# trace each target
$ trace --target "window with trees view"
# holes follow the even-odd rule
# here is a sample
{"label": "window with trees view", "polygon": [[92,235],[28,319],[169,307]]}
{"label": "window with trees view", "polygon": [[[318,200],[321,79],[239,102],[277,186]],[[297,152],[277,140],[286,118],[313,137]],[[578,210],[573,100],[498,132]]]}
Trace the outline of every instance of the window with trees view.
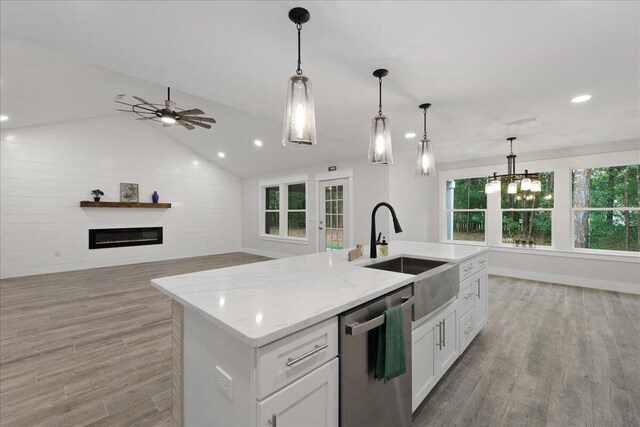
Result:
{"label": "window with trees view", "polygon": [[482,177],[480,178],[471,178],[451,180],[447,181],[446,194],[447,236],[447,240],[466,241],[472,241],[485,242],[485,219],[487,204],[487,199],[484,189],[486,178]]}
{"label": "window with trees view", "polygon": [[639,213],[640,183],[640,164],[608,167],[577,169],[572,172],[573,187],[572,191],[573,203],[573,232],[575,248],[627,251],[639,252],[640,240]]}
{"label": "window with trees view", "polygon": [[552,246],[552,210],[554,206],[554,177],[553,172],[542,172],[538,174],[542,185],[540,192],[520,191],[515,194],[508,194],[507,187],[509,183],[505,181],[501,183],[502,234],[502,242],[519,246]]}
{"label": "window with trees view", "polygon": [[261,184],[262,198],[261,228],[263,236],[297,239],[306,239],[307,222],[306,213],[306,182],[288,182],[284,179],[283,183],[264,185]]}

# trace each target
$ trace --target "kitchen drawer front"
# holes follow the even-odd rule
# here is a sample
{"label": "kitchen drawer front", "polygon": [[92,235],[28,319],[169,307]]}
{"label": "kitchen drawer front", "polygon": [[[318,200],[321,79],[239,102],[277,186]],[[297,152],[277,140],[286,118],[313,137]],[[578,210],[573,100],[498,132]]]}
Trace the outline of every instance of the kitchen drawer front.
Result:
{"label": "kitchen drawer front", "polygon": [[487,267],[488,265],[488,253],[483,253],[485,254],[480,255],[475,258],[475,272],[477,272]]}
{"label": "kitchen drawer front", "polygon": [[474,285],[476,281],[474,277],[470,277],[462,282],[460,285],[459,301],[460,313],[461,317],[474,307],[475,294],[475,289]]}
{"label": "kitchen drawer front", "polygon": [[464,351],[475,335],[474,330],[474,316],[475,312],[472,306],[472,309],[460,319],[459,323],[460,345],[460,354]]}
{"label": "kitchen drawer front", "polygon": [[261,399],[285,386],[325,363],[338,355],[338,319],[335,317],[303,330],[265,346],[257,349],[257,398]]}
{"label": "kitchen drawer front", "polygon": [[463,280],[469,277],[476,271],[475,262],[475,258],[472,258],[472,259],[461,262],[459,267],[460,269],[459,273],[460,279],[461,280]]}

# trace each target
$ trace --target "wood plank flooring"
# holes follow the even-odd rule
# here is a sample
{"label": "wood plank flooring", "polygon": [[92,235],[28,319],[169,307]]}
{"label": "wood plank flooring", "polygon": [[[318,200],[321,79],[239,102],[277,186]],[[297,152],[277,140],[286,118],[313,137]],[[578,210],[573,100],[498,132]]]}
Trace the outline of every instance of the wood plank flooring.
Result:
{"label": "wood plank flooring", "polygon": [[[154,426],[171,424],[171,302],[148,284],[151,278],[259,261],[266,258],[235,253],[222,255],[1,280],[0,285],[0,426],[48,425]],[[414,427],[459,425],[640,426],[640,296],[491,276],[489,284],[489,322],[415,414]]]}
{"label": "wood plank flooring", "polygon": [[491,276],[489,283],[489,319],[488,323],[416,412],[413,427],[441,426],[640,426],[640,296],[495,276]]}
{"label": "wood plank flooring", "polygon": [[191,272],[261,261],[267,258],[241,253],[228,254],[0,280],[0,427],[37,425],[56,426],[86,425],[97,426],[146,426],[171,425],[172,396],[171,391],[172,378],[171,329],[172,315],[170,299],[151,287],[149,279]]}

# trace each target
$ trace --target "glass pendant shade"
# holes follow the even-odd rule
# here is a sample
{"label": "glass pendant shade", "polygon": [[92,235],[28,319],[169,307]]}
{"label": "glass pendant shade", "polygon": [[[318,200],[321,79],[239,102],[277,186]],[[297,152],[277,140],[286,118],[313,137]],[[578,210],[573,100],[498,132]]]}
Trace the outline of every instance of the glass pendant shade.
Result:
{"label": "glass pendant shade", "polygon": [[522,191],[526,191],[531,190],[531,188],[532,182],[530,178],[523,178],[521,182],[521,189]]}
{"label": "glass pendant shade", "polygon": [[541,181],[537,179],[533,181],[532,182],[531,187],[531,191],[534,192],[540,192],[541,190]]}
{"label": "glass pendant shade", "polygon": [[485,189],[484,190],[486,194],[490,194],[494,192],[493,187],[491,182],[487,182],[485,185]]}
{"label": "glass pendant shade", "polygon": [[314,103],[311,84],[310,80],[304,75],[294,75],[289,79],[287,93],[287,101],[285,109],[282,145],[288,148],[302,148],[316,145],[316,131],[314,107]]}
{"label": "glass pendant shade", "polygon": [[493,192],[496,193],[494,192],[500,193],[501,191],[501,183],[499,180],[495,180],[493,181],[492,182]]}
{"label": "glass pendant shade", "polygon": [[429,139],[423,138],[418,144],[416,176],[431,176],[435,175],[435,163],[433,154],[431,141]]}
{"label": "glass pendant shade", "polygon": [[379,115],[373,118],[371,126],[371,131],[368,157],[370,162],[376,164],[393,164],[392,148],[391,143],[391,137],[389,123],[389,119],[383,115]]}
{"label": "glass pendant shade", "polygon": [[509,182],[508,188],[507,190],[508,194],[516,194],[517,192],[517,186],[516,182],[511,182],[510,184]]}

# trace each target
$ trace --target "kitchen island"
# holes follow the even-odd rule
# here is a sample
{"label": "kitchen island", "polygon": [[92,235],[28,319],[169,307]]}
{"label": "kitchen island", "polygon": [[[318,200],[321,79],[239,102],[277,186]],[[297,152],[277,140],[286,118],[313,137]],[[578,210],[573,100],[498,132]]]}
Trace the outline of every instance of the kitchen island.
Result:
{"label": "kitchen island", "polygon": [[[455,350],[443,359],[437,356],[436,347],[442,352],[442,341],[433,337],[431,368],[419,372],[430,372],[428,380],[414,377],[413,410],[444,373],[462,351],[460,335],[467,331],[467,345],[486,320],[486,280],[474,279],[480,272],[486,277],[487,253],[485,247],[411,242],[392,242],[389,246],[389,257],[372,260],[365,256],[349,263],[345,250],[286,258],[259,263],[200,272],[152,280],[152,285],[173,299],[174,315],[174,425],[277,426],[295,425],[296,419],[313,419],[317,425],[337,425],[338,409],[338,334],[337,315],[355,307],[413,283],[415,275],[367,268],[366,265],[402,256],[454,263],[459,268],[460,288],[459,296],[433,315],[412,325],[413,335],[437,329],[429,323],[454,306],[454,322],[450,322],[449,348]],[[475,297],[482,300],[471,324],[465,318]],[[427,351],[423,337],[414,348],[413,364],[422,363],[422,356],[415,358],[415,350]],[[459,332],[462,319],[465,330]]]}

